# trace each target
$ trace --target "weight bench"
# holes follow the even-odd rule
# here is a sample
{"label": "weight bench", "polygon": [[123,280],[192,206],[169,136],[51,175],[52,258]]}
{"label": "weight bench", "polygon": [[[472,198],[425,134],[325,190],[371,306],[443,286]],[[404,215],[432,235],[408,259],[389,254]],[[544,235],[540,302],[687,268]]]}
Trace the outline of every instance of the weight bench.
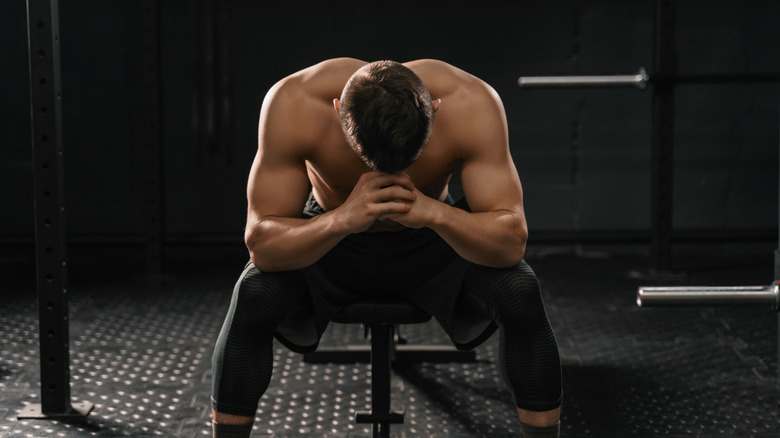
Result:
{"label": "weight bench", "polygon": [[476,362],[476,355],[474,351],[459,351],[453,347],[441,345],[407,345],[405,340],[398,335],[396,327],[403,324],[416,324],[428,322],[432,316],[406,300],[387,299],[379,300],[370,300],[366,299],[350,303],[332,319],[333,323],[364,324],[366,336],[370,338],[370,345],[348,346],[336,349],[330,348],[321,348],[314,352],[304,355],[304,363],[371,363],[371,411],[356,413],[356,423],[373,423],[373,437],[389,438],[389,424],[402,424],[404,420],[404,412],[391,412],[391,362]]}

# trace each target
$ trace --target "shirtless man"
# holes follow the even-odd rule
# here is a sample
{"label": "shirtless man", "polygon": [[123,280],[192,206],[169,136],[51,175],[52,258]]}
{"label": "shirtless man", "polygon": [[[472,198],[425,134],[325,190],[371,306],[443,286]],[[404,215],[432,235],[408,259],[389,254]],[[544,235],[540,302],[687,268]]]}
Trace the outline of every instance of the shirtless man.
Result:
{"label": "shirtless man", "polygon": [[[501,333],[499,369],[512,394],[525,437],[558,437],[561,396],[561,371],[556,341],[546,317],[536,277],[523,259],[527,235],[521,184],[510,154],[506,116],[500,98],[487,83],[442,61],[419,60],[401,64],[389,61],[371,62],[342,58],[323,62],[286,77],[271,88],[263,102],[259,123],[259,147],[248,180],[248,213],[245,238],[251,259],[236,285],[230,308],[214,352],[212,406],[215,437],[249,437],[258,401],[267,388],[273,369],[273,336],[296,352],[314,351],[329,320],[346,301],[365,294],[404,296],[434,315],[458,348],[474,348],[498,329]],[[451,177],[459,169],[465,199],[454,204],[447,189]]]}

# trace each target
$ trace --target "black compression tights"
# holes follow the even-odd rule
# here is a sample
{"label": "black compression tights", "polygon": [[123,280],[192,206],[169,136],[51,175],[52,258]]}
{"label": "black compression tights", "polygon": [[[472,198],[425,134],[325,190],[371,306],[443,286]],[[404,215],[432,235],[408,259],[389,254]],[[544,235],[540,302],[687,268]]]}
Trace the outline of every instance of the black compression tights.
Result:
{"label": "black compression tights", "polygon": [[[273,333],[288,312],[309,303],[305,281],[298,272],[263,274],[250,265],[236,285],[228,314],[217,342],[213,360],[212,405],[218,412],[244,416],[254,416],[258,402],[270,382],[273,363]],[[561,395],[561,367],[556,341],[545,312],[536,277],[528,264],[523,262],[513,269],[494,269],[473,265],[465,275],[463,291],[484,302],[486,309],[497,323],[500,331],[499,364],[502,377],[512,392],[517,407],[533,411],[548,411],[560,406]]]}
{"label": "black compression tights", "polygon": [[487,311],[499,327],[499,369],[503,379],[510,389],[517,407],[531,411],[548,411],[560,406],[562,396],[561,365],[557,343],[545,311],[537,278],[530,267],[523,261],[512,269],[496,269],[472,264],[465,277],[463,292],[473,295],[484,303]]}
{"label": "black compression tights", "polygon": [[288,313],[310,303],[307,286],[301,274],[296,271],[270,273],[262,273],[250,264],[246,268],[235,286],[229,310],[216,344],[212,364],[212,406],[218,412],[243,416],[255,416],[258,402],[270,383],[273,365],[273,337],[276,329]]}

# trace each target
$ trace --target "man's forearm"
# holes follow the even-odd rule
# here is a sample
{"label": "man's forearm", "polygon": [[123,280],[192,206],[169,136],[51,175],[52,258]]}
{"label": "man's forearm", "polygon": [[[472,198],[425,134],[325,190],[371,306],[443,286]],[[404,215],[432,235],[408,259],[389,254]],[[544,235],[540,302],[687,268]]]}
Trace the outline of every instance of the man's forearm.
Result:
{"label": "man's forearm", "polygon": [[472,213],[441,203],[433,213],[429,227],[436,232],[462,257],[472,262],[482,265],[499,268],[511,267],[518,263],[524,256],[527,235],[527,231],[524,220],[512,211],[501,211]]}
{"label": "man's forearm", "polygon": [[298,269],[308,266],[316,262],[345,237],[351,233],[329,212],[310,219],[304,219],[281,217],[266,217],[256,222],[247,228],[245,240],[252,262],[259,270],[268,272]]}
{"label": "man's forearm", "polygon": [[[277,271],[298,269],[311,265],[323,256],[345,237],[350,234],[364,232],[379,219],[387,216],[407,213],[416,197],[413,191],[414,187],[408,175],[403,173],[391,174],[373,171],[362,175],[345,202],[336,208],[308,220],[284,216],[262,215],[250,205],[245,240],[253,262],[258,269],[268,271]],[[260,205],[262,201],[256,201],[256,205]]]}

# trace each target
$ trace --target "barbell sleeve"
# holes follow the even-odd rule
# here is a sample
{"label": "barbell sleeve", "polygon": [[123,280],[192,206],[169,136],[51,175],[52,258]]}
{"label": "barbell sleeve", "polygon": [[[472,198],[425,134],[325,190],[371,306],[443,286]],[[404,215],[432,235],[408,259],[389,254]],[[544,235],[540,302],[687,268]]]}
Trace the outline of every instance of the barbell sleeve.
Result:
{"label": "barbell sleeve", "polygon": [[649,77],[644,67],[640,67],[639,71],[635,74],[631,75],[612,75],[570,76],[531,76],[518,78],[518,85],[521,87],[606,87],[635,86],[641,89],[645,89],[649,81]]}
{"label": "barbell sleeve", "polygon": [[780,305],[780,288],[776,282],[768,286],[722,286],[718,287],[700,286],[660,287],[639,287],[637,295],[637,306],[642,307],[699,306],[770,306],[776,310]]}

